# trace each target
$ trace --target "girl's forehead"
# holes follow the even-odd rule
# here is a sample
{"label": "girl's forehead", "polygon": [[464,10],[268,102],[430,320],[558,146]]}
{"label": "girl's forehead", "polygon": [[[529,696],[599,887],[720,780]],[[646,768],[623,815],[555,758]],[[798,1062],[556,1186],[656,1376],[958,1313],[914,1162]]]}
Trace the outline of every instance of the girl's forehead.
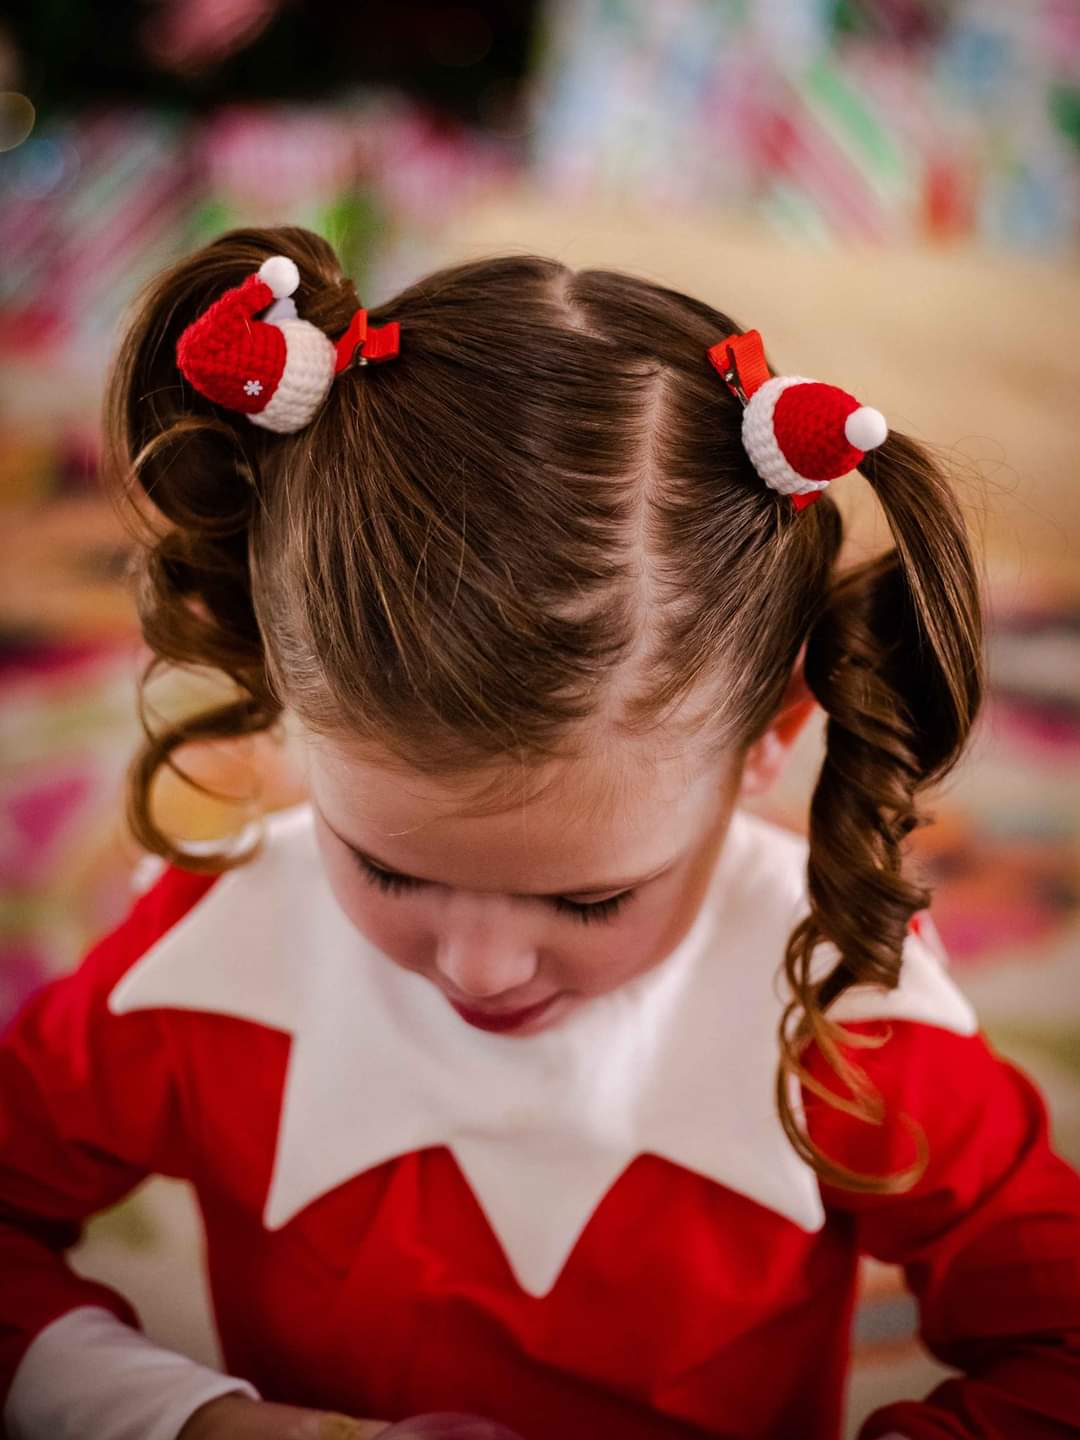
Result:
{"label": "girl's forehead", "polygon": [[410,769],[396,757],[370,746],[349,746],[321,738],[305,741],[304,753],[307,770],[322,792],[360,817],[375,819],[393,812],[411,828],[457,823],[520,824],[523,814],[534,827],[546,824],[593,829],[613,820],[630,826],[656,820],[659,806],[681,808],[701,789],[719,782],[727,768],[706,771],[692,753],[652,751],[639,744],[599,748],[586,758],[538,762],[525,767],[510,760],[464,776],[438,776]]}
{"label": "girl's forehead", "polygon": [[443,779],[406,771],[397,761],[380,763],[378,752],[337,745],[321,739],[304,746],[309,790],[316,810],[339,837],[403,872],[468,887],[479,868],[506,883],[492,887],[524,892],[566,886],[579,890],[660,869],[694,841],[732,794],[734,777],[725,770],[703,771],[687,757],[608,751],[586,761],[546,762],[542,774],[531,773],[524,782],[511,766],[483,777],[486,794],[497,798],[477,809],[477,779]]}

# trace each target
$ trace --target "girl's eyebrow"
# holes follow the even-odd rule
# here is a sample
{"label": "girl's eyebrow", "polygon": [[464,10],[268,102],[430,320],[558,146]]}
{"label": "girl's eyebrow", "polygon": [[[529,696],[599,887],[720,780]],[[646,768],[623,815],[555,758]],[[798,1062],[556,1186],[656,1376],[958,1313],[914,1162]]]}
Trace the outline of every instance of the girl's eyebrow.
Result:
{"label": "girl's eyebrow", "polygon": [[[669,860],[650,873],[637,879],[592,886],[568,888],[558,892],[540,894],[534,893],[516,893],[511,898],[528,899],[555,899],[567,896],[612,894],[618,891],[631,889],[644,884],[670,868],[675,860]],[[323,822],[335,837],[359,858],[388,873],[420,884],[441,885],[445,883],[410,874],[380,859],[371,852],[357,845],[340,834],[322,815]]]}

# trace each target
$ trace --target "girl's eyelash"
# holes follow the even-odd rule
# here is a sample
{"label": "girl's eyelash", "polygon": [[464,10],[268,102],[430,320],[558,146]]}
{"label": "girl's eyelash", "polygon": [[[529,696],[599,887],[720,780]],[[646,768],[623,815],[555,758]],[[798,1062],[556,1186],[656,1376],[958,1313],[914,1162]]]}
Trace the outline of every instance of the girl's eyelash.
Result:
{"label": "girl's eyelash", "polygon": [[[628,890],[604,900],[591,903],[578,903],[557,896],[552,902],[558,911],[573,915],[584,923],[609,920],[636,894],[636,890]],[[364,875],[379,888],[389,893],[399,893],[420,888],[423,882],[377,868],[356,852],[350,852]]]}

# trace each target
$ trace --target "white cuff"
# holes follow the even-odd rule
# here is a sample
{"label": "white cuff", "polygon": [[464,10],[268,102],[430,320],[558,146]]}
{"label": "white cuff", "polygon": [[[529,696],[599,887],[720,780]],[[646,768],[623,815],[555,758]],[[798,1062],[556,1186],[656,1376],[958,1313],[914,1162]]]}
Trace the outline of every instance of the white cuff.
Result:
{"label": "white cuff", "polygon": [[81,1306],[61,1316],[36,1334],[18,1366],[3,1411],[9,1440],[140,1440],[174,1440],[195,1410],[210,1400],[237,1390],[258,1401],[262,1397],[248,1382],[218,1372],[155,1343],[102,1306]]}

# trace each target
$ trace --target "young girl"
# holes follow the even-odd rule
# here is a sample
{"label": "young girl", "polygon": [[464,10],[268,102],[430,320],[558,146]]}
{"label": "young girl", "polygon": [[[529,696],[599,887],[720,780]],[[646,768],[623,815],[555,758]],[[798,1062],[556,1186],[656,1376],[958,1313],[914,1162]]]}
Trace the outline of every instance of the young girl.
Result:
{"label": "young girl", "polygon": [[[143,298],[109,379],[109,410],[122,496],[152,521],[140,551],[136,600],[156,661],[216,667],[236,681],[237,697],[149,739],[130,771],[129,822],[160,868],[121,924],[22,1009],[2,1046],[3,1372],[7,1434],[20,1440],[200,1440],[374,1434],[386,1423],[446,1410],[489,1417],[529,1440],[665,1440],[693,1436],[819,1440],[839,1436],[857,1261],[864,1252],[905,1268],[929,1349],[960,1372],[924,1399],[899,1396],[862,1426],[861,1437],[1066,1437],[1080,1428],[1080,1180],[1050,1149],[1044,1105],[1028,1079],[990,1050],[947,970],[904,846],[925,790],[957,762],[979,706],[981,629],[975,572],[957,504],[930,456],[843,389],[770,369],[759,337],[700,301],[633,277],[522,254],[437,272],[369,315],[324,240],[298,228],[231,232],[160,277]],[[201,1207],[224,1376],[150,1343],[126,1299],[64,1265],[82,1222],[155,1172],[192,1181]],[[304,761],[308,797],[213,857],[178,848],[151,819],[152,780],[186,742],[272,732],[289,723]],[[739,806],[774,776],[815,702],[829,719],[806,843]],[[896,548],[837,579],[842,523],[827,486],[857,468],[887,514]]]}

